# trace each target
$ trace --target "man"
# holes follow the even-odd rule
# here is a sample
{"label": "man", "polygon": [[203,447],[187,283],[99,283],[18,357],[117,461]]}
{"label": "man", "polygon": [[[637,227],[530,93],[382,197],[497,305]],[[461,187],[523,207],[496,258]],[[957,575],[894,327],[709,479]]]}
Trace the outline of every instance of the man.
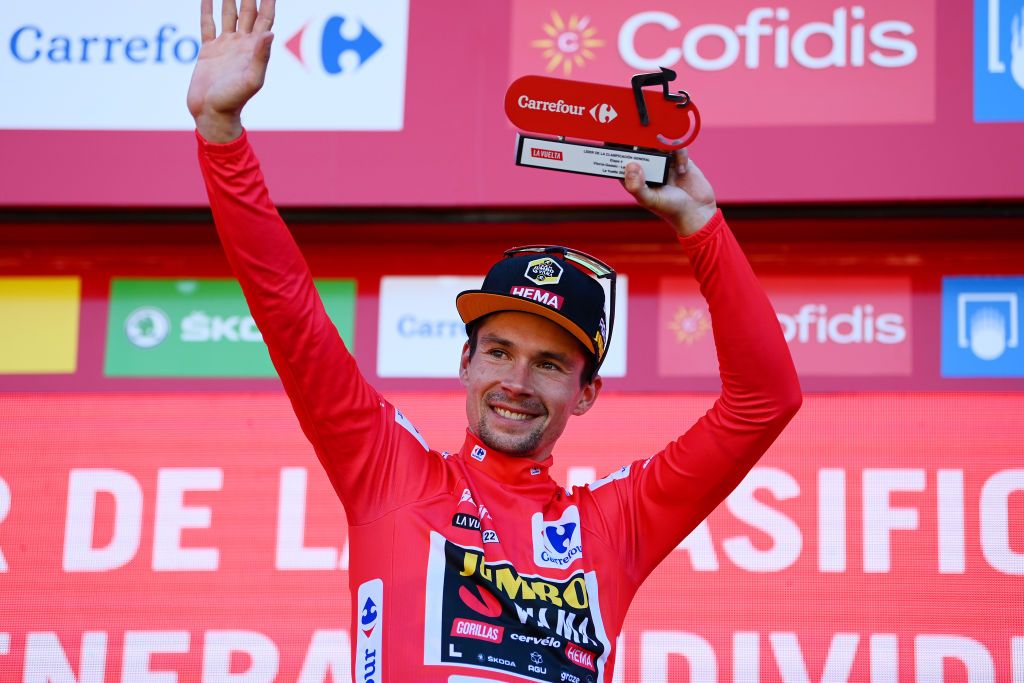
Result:
{"label": "man", "polygon": [[652,569],[736,486],[797,410],[801,399],[793,365],[773,312],[715,204],[713,192],[700,170],[681,153],[669,185],[649,189],[638,166],[630,166],[623,184],[638,202],[666,220],[676,231],[710,305],[723,382],[723,397],[683,436],[649,458],[630,464],[599,482],[567,492],[548,477],[552,451],[570,416],[586,413],[601,393],[598,370],[607,346],[602,289],[586,270],[600,274],[604,267],[570,250],[513,253],[493,266],[480,290],[461,293],[456,304],[471,334],[461,356],[460,376],[467,392],[468,431],[460,452],[433,452],[403,414],[383,399],[363,378],[324,311],[303,258],[271,202],[241,124],[241,108],[262,86],[272,38],[273,0],[224,2],[222,34],[216,37],[210,0],[202,0],[202,47],[189,90],[188,105],[196,121],[200,161],[220,237],[301,424],[344,505],[350,527],[353,654],[356,681],[611,681],[615,642],[633,594]]}

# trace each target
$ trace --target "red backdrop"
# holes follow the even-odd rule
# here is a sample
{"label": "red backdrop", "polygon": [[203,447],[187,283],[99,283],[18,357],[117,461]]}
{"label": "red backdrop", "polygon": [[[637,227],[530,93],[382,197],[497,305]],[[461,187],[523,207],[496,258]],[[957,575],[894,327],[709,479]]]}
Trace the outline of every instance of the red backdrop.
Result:
{"label": "red backdrop", "polygon": [[[0,398],[5,454],[0,472],[0,545],[5,616],[0,634],[2,680],[57,680],[68,669],[82,681],[119,681],[129,671],[177,672],[180,680],[269,680],[348,681],[346,535],[342,509],[298,430],[286,400],[277,393],[6,395]],[[732,681],[867,680],[876,666],[875,680],[940,680],[927,672],[945,671],[943,680],[1019,680],[1024,673],[1024,621],[1017,606],[1024,567],[1024,474],[1020,458],[1024,416],[1019,394],[810,396],[798,417],[737,492],[654,573],[635,600],[624,633],[621,681],[710,680]],[[603,395],[594,412],[572,424],[556,452],[556,479],[597,477],[661,447],[710,405],[709,395]],[[456,446],[464,428],[462,397],[454,392],[390,395],[436,449]]]}

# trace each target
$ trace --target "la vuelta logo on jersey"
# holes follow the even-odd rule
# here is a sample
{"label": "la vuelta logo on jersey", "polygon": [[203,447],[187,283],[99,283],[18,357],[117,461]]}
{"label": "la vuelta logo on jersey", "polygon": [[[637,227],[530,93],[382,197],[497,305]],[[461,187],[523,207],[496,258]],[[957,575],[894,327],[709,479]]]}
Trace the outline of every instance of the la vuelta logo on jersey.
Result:
{"label": "la vuelta logo on jersey", "polygon": [[569,506],[557,521],[545,521],[541,512],[534,514],[531,521],[535,564],[541,567],[564,568],[583,556],[583,552],[578,510],[576,506]]}
{"label": "la vuelta logo on jersey", "polygon": [[424,664],[462,666],[514,674],[527,680],[552,683],[570,680],[601,680],[611,647],[600,614],[595,574],[578,571],[567,579],[557,580],[534,574],[522,574],[509,562],[486,563],[482,549],[457,545],[436,532],[431,532],[425,600],[426,634]]}

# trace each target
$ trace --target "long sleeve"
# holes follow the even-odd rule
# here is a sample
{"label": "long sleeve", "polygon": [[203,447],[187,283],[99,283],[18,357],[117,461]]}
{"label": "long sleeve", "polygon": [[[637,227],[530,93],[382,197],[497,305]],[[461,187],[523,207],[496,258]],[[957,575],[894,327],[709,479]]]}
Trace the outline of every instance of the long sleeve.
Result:
{"label": "long sleeve", "polygon": [[414,439],[409,429],[394,428],[404,422],[364,379],[324,308],[303,255],[270,199],[258,162],[245,134],[228,144],[209,144],[198,135],[200,164],[220,240],[304,432],[312,444],[352,522],[380,513],[381,509],[395,503],[390,497],[403,493],[388,483],[402,480],[398,446]]}
{"label": "long sleeve", "polygon": [[684,434],[650,459],[638,461],[604,484],[590,486],[605,525],[604,532],[626,540],[637,584],[737,486],[798,410],[801,400],[800,388],[792,359],[771,305],[720,212],[699,232],[680,241],[693,266],[700,288],[709,305],[722,382],[722,393],[711,409]]}

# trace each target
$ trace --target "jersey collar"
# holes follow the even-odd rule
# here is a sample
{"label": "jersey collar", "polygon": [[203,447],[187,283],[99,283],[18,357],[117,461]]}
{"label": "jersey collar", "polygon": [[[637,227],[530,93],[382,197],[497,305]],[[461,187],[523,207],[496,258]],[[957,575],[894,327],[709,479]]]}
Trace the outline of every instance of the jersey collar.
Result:
{"label": "jersey collar", "polygon": [[540,463],[527,458],[514,456],[488,447],[467,429],[466,439],[460,451],[460,455],[464,462],[492,478],[507,484],[530,484],[548,480],[548,471],[554,459],[550,456]]}

